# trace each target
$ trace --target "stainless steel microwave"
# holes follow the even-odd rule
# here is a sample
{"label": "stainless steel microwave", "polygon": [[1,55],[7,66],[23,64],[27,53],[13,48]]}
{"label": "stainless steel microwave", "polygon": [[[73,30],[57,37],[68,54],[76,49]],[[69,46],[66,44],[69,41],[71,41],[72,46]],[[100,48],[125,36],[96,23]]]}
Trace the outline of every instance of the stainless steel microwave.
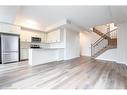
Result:
{"label": "stainless steel microwave", "polygon": [[37,37],[31,37],[31,42],[34,43],[41,43],[41,38]]}

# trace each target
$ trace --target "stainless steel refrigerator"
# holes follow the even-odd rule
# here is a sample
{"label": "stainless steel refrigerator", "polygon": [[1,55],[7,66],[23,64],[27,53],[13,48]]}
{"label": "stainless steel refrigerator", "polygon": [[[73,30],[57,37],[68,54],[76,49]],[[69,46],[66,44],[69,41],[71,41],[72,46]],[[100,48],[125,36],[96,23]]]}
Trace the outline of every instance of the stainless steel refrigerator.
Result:
{"label": "stainless steel refrigerator", "polygon": [[19,36],[18,35],[8,34],[1,34],[0,37],[1,43],[0,41],[1,47],[1,58],[0,56],[1,60],[2,65],[3,64],[8,63],[15,62],[19,61]]}

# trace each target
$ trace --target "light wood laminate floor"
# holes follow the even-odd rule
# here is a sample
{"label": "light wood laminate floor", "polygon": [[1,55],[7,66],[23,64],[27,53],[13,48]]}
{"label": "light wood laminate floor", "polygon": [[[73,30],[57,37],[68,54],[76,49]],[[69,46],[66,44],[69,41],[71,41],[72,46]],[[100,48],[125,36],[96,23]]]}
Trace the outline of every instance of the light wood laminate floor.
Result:
{"label": "light wood laminate floor", "polygon": [[8,64],[0,65],[0,88],[3,89],[30,89],[35,88],[42,89],[40,88],[47,89],[126,89],[127,87],[127,69],[126,65],[118,64],[114,62],[110,62],[104,61],[94,60],[89,57],[81,57],[79,58],[78,58],[66,61],[54,62],[49,63],[32,67],[27,64],[27,62],[21,62],[17,64],[17,63],[12,64]]}

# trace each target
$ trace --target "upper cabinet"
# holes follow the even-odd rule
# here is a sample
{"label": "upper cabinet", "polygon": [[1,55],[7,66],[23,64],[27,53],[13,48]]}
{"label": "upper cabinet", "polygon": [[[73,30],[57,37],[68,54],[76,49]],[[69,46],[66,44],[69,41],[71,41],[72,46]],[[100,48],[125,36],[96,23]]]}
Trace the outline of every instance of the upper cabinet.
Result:
{"label": "upper cabinet", "polygon": [[37,37],[41,38],[41,42],[43,43],[45,39],[44,37],[44,33],[36,31],[24,30],[22,29],[20,33],[21,42],[31,42],[31,38],[33,37]]}
{"label": "upper cabinet", "polygon": [[61,34],[61,29],[57,29],[59,30],[52,31],[47,33],[34,31],[22,30],[21,30],[20,34],[21,42],[31,42],[31,38],[33,37],[37,37],[41,38],[41,43],[54,43],[61,42],[61,37],[62,39]]}
{"label": "upper cabinet", "polygon": [[12,24],[4,23],[0,23],[0,32],[5,33],[20,34],[20,29],[22,29],[18,26]]}
{"label": "upper cabinet", "polygon": [[61,37],[60,33],[61,35],[61,30],[59,28],[58,30],[52,31],[47,33],[47,37],[45,38],[47,38],[46,43],[51,43],[60,42],[61,41]]}

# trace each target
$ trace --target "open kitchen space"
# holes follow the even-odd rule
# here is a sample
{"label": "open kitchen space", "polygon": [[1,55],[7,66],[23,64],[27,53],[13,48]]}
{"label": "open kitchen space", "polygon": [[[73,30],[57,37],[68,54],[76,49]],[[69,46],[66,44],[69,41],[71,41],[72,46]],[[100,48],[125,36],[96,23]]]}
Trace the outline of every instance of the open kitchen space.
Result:
{"label": "open kitchen space", "polygon": [[[0,38],[1,44],[1,60],[0,69],[1,67],[0,73],[1,77],[0,78],[0,88],[2,89],[9,88],[13,88],[12,85],[16,83],[25,80],[23,79],[35,78],[49,73],[56,74],[50,77],[54,78],[58,76],[62,76],[64,69],[60,72],[55,69],[57,67],[63,68],[64,64],[68,63],[67,67],[71,61],[69,62],[69,60],[75,60],[76,57],[78,57],[80,62],[80,53],[79,48],[80,48],[78,28],[70,29],[75,26],[73,26],[69,24],[68,20],[62,20],[62,22],[56,27],[50,28],[52,29],[47,30],[47,32],[22,26],[3,22],[0,23],[1,27],[1,40]],[[67,75],[65,75],[67,79],[70,78],[67,73]],[[33,88],[38,88],[38,86],[33,86],[35,87],[30,86]],[[50,78],[46,80],[45,79],[45,77],[43,77],[45,81],[49,80],[50,80]],[[73,48],[67,48],[71,45]],[[77,63],[73,66],[77,66],[78,64]],[[59,72],[58,75],[54,72]],[[19,87],[15,86],[16,90]],[[24,88],[30,88],[28,86]],[[30,85],[32,85],[31,82],[30,81]],[[64,60],[68,60],[68,61],[64,61]],[[69,65],[73,65],[73,63]],[[33,84],[34,85],[37,85],[35,84],[37,83]],[[75,52],[72,51],[75,50]],[[74,31],[76,32],[71,32]],[[71,37],[69,36],[72,35]],[[27,83],[22,83],[25,84]]]}

